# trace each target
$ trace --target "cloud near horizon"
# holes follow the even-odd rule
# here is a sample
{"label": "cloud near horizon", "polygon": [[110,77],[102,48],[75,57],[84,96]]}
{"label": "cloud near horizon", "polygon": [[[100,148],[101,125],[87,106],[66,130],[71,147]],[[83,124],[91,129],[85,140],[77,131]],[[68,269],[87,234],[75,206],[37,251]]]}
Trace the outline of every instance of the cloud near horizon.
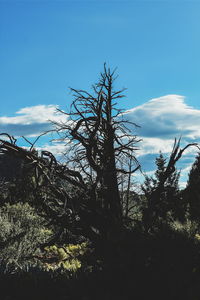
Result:
{"label": "cloud near horizon", "polygon": [[194,108],[189,106],[185,102],[185,97],[178,95],[167,95],[161,97],[152,99],[149,101],[141,105],[129,110],[125,112],[127,118],[131,120],[141,127],[138,131],[138,134],[144,137],[168,139],[172,139],[176,136],[177,137],[181,136],[186,137],[193,140],[199,138],[200,138],[200,110]]}
{"label": "cloud near horizon", "polygon": [[[140,142],[138,154],[138,158],[143,166],[145,171],[150,172],[155,168],[154,159],[158,154],[161,151],[166,154],[170,153],[172,149],[175,137],[178,138],[182,135],[182,147],[188,143],[200,141],[200,110],[194,108],[187,105],[185,101],[185,97],[180,95],[168,95],[152,99],[141,105],[129,110],[124,113],[125,118],[135,123],[141,127],[133,130],[135,134],[142,138],[142,142]],[[4,116],[0,117],[0,132],[6,132],[15,136],[21,136],[32,137],[37,136],[43,132],[52,129],[52,125],[49,120],[56,121],[67,122],[67,116],[59,113],[55,110],[59,107],[55,105],[37,105],[39,106],[26,107],[17,111],[15,116]],[[198,150],[190,148],[185,154],[180,165],[184,173],[194,160],[194,156]],[[51,150],[56,154],[62,152],[64,145],[61,144],[50,146],[45,142],[43,148]]]}
{"label": "cloud near horizon", "polygon": [[[141,127],[136,129],[136,133],[142,138],[141,149],[138,154],[138,155],[147,167],[147,172],[153,169],[153,163],[149,164],[144,162],[147,161],[147,155],[156,157],[160,151],[166,154],[171,153],[174,141],[174,139],[181,137],[181,145],[183,148],[186,144],[200,141],[200,110],[191,107],[186,104],[184,96],[176,95],[168,95],[157,98],[155,98],[143,104],[125,112],[125,116],[128,120],[134,122]],[[197,152],[197,149],[193,147],[187,150],[184,155],[185,162],[183,167],[187,168],[194,160],[194,156]]]}
{"label": "cloud near horizon", "polygon": [[[140,151],[138,151],[138,158],[145,172],[152,172],[155,168],[155,164],[154,162],[160,151],[167,156],[170,154],[174,143],[174,139],[181,137],[181,147],[184,147],[186,144],[200,141],[200,110],[194,108],[187,105],[184,96],[176,95],[166,95],[166,96],[155,98],[143,104],[125,112],[125,116],[128,120],[134,122],[141,127],[136,129],[136,133],[142,138],[142,142],[140,144]],[[181,185],[184,186],[187,180],[187,175],[197,153],[197,148],[191,146],[185,153],[177,165],[181,170]]]}
{"label": "cloud near horizon", "polygon": [[16,116],[10,117],[4,116],[0,117],[0,132],[5,132],[15,136],[21,136],[32,137],[37,136],[46,131],[52,129],[51,121],[56,121],[65,122],[67,119],[66,115],[62,114],[57,111],[58,105],[39,105],[37,106],[32,106],[23,108],[16,112]]}

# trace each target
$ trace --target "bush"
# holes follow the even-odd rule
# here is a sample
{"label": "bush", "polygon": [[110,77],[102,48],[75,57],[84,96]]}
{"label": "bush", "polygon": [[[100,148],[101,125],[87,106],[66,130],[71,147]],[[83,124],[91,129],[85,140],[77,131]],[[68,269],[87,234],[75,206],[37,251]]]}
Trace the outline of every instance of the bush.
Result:
{"label": "bush", "polygon": [[28,203],[18,203],[13,205],[7,204],[0,208],[0,247],[1,249],[0,254],[0,258],[1,262],[7,265],[14,265],[21,268],[26,262],[32,260],[34,255],[39,252],[39,246],[47,241],[52,235],[52,231],[45,226],[46,224],[45,219],[38,215],[35,209],[31,207]]}
{"label": "bush", "polygon": [[[83,267],[84,257],[88,254],[89,254],[94,250],[92,250],[87,242],[84,242],[80,244],[71,244],[60,246],[53,245],[45,248],[45,252],[43,254],[43,266],[46,270],[59,271],[65,271],[69,273],[70,274],[72,274],[76,272]],[[88,266],[86,262],[86,268],[92,267],[93,266]]]}

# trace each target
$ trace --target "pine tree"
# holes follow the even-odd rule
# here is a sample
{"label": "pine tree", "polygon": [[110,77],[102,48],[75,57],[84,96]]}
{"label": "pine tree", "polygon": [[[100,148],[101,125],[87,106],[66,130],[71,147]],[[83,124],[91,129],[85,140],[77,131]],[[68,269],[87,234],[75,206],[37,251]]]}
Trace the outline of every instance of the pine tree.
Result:
{"label": "pine tree", "polygon": [[183,219],[183,208],[180,199],[178,181],[179,181],[180,173],[175,169],[168,177],[165,181],[163,185],[162,189],[158,194],[157,190],[158,191],[165,175],[167,164],[166,159],[161,152],[160,155],[156,158],[155,163],[157,167],[156,172],[155,170],[154,176],[145,176],[145,180],[142,186],[142,190],[145,196],[145,203],[146,201],[145,207],[143,211],[143,221],[145,222],[150,219],[161,222],[168,222],[174,219]]}
{"label": "pine tree", "polygon": [[188,203],[189,211],[189,217],[193,220],[199,222],[200,222],[200,153],[199,153],[196,158],[195,162],[194,162],[190,171],[188,180],[186,188],[184,192],[184,197],[187,203]]}

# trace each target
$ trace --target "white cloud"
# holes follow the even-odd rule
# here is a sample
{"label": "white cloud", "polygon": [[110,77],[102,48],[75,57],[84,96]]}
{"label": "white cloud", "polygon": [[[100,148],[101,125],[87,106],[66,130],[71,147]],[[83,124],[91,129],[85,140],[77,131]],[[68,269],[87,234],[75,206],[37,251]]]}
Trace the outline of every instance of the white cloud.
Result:
{"label": "white cloud", "polygon": [[149,101],[126,112],[126,117],[142,127],[137,130],[138,134],[144,137],[153,137],[165,139],[172,139],[181,135],[187,137],[191,139],[195,139],[200,137],[200,128],[199,124],[200,116],[200,110],[193,108],[189,106],[185,103],[185,97],[178,95],[167,95],[162,97],[156,98]]}
{"label": "white cloud", "polygon": [[[175,137],[177,138],[181,137],[181,143],[180,147],[182,148],[189,143],[198,142],[200,141],[200,110],[199,110],[187,105],[184,96],[176,95],[168,95],[153,99],[143,104],[125,112],[125,118],[142,127],[134,130],[137,135],[142,138],[140,145],[140,149],[137,154],[138,155],[138,159],[141,163],[143,170],[150,175],[155,171],[155,164],[154,162],[160,151],[165,154],[166,157],[169,157],[173,147]],[[187,180],[189,171],[196,155],[198,151],[198,149],[194,147],[190,147],[185,151],[183,156],[177,164],[178,169],[182,169],[181,174],[180,183],[181,187],[185,187]]]}
{"label": "white cloud", "polygon": [[[140,136],[142,140],[140,143],[140,149],[137,154],[139,161],[141,161],[143,169],[148,172],[155,169],[154,159],[161,152],[169,156],[172,150],[174,142],[174,137],[179,138],[181,135],[181,148],[183,148],[186,144],[200,141],[200,110],[194,108],[187,105],[183,96],[177,95],[168,95],[153,99],[143,104],[125,112],[125,118],[141,126],[142,127],[136,130],[136,134]],[[183,174],[186,174],[191,165],[198,150],[194,147],[190,147],[185,151],[177,166],[183,169],[188,168]]]}
{"label": "white cloud", "polygon": [[56,105],[40,105],[36,106],[32,106],[23,108],[16,112],[17,116],[13,117],[0,117],[0,124],[22,124],[26,125],[34,123],[45,123],[49,121],[49,120],[54,121],[62,121],[66,120],[66,115],[60,114],[57,110],[58,106]]}
{"label": "white cloud", "polygon": [[151,137],[149,138],[143,137],[141,143],[140,141],[140,145],[141,149],[138,152],[139,156],[148,154],[152,154],[159,153],[159,151],[164,152],[162,153],[167,153],[171,152],[173,146],[174,140],[175,139],[171,139],[163,140],[161,138]]}
{"label": "white cloud", "polygon": [[51,152],[54,156],[59,157],[57,156],[61,156],[65,154],[67,150],[66,144],[64,143],[59,143],[49,144],[47,143],[45,144],[41,147],[36,147],[38,151],[47,151]]}
{"label": "white cloud", "polygon": [[67,118],[66,114],[62,114],[57,111],[58,106],[54,105],[39,105],[37,106],[27,107],[23,108],[16,112],[16,116],[9,117],[5,116],[0,117],[0,132],[5,132],[15,136],[36,136],[42,133],[51,129],[52,125],[50,121],[66,122]]}

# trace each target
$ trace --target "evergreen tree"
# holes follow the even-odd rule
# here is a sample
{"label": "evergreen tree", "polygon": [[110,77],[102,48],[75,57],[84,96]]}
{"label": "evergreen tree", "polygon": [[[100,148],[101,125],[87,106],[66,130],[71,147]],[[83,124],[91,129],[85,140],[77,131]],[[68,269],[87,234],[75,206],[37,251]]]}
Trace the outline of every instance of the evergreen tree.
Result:
{"label": "evergreen tree", "polygon": [[155,163],[157,168],[153,176],[145,176],[145,180],[142,186],[142,190],[145,196],[145,203],[143,211],[144,223],[146,218],[149,219],[150,216],[156,219],[156,223],[157,221],[164,222],[169,222],[175,219],[183,219],[184,214],[183,203],[180,198],[179,188],[178,184],[180,173],[175,169],[166,179],[163,184],[162,189],[160,189],[160,186],[163,181],[163,177],[165,176],[166,168],[167,167],[166,160],[161,152],[160,155],[156,158]]}
{"label": "evergreen tree", "polygon": [[188,208],[189,216],[192,220],[199,222],[200,222],[200,153],[199,153],[196,158],[194,162],[190,171],[188,180],[186,188],[184,192],[184,196],[185,200],[188,204]]}

